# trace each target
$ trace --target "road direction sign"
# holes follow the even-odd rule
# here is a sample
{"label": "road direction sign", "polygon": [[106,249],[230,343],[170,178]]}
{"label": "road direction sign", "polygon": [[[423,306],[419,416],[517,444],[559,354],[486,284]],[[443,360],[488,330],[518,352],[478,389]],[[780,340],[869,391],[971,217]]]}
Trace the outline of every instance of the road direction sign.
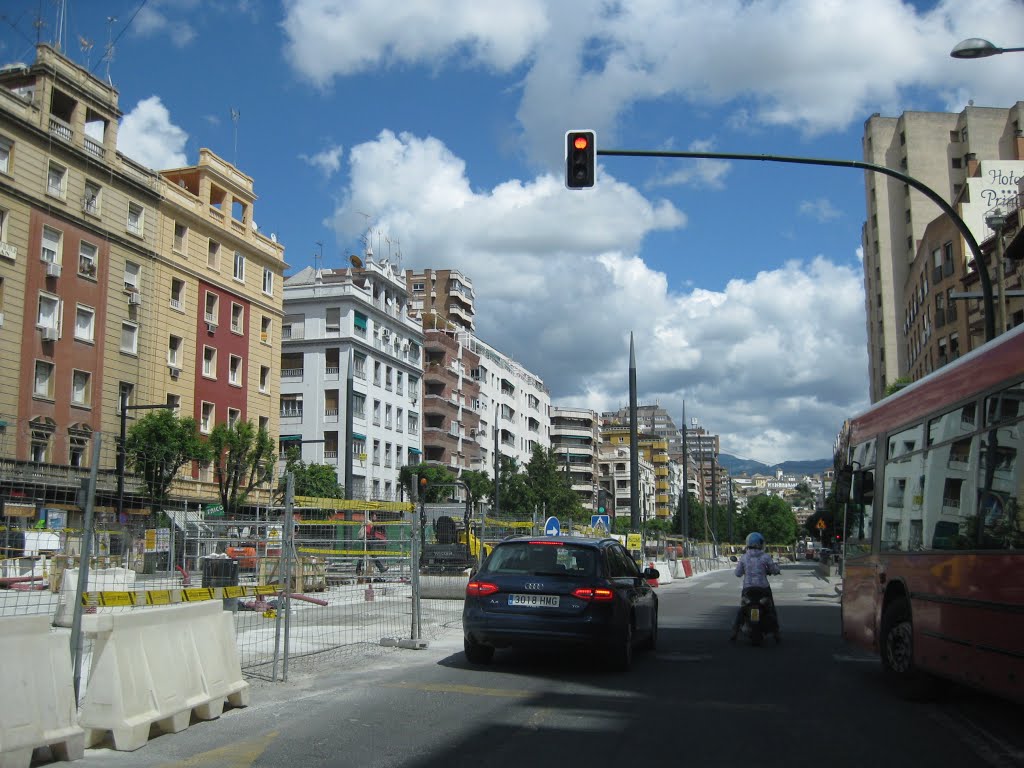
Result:
{"label": "road direction sign", "polygon": [[545,522],[544,531],[545,535],[552,536],[560,536],[560,523],[557,517],[551,516]]}

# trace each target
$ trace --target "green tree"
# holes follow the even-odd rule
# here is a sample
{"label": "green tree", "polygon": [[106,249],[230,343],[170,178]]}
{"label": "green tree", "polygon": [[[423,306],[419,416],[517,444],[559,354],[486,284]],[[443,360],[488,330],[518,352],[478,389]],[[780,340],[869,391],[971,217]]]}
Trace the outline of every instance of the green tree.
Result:
{"label": "green tree", "polygon": [[201,439],[195,420],[191,418],[178,418],[171,409],[150,410],[127,431],[125,446],[126,468],[142,479],[154,510],[166,499],[171,483],[181,468],[193,460],[208,461],[211,455],[208,445]]}
{"label": "green tree", "polygon": [[883,397],[887,397],[891,395],[912,383],[912,379],[908,377],[899,377],[885,388]]}
{"label": "green tree", "polygon": [[[287,451],[286,473],[291,472],[294,476],[294,495],[320,498],[345,498],[344,487],[338,483],[336,471],[333,466],[326,464],[306,463],[301,460],[301,450],[297,448],[292,448]],[[285,479],[281,478],[281,486],[283,490]]]}
{"label": "green tree", "polygon": [[796,519],[791,507],[782,499],[776,496],[759,495],[750,499],[742,515],[737,520],[738,540],[744,539],[749,532],[756,531],[762,533],[769,544],[781,544],[788,545],[795,541],[797,529]]}
{"label": "green tree", "polygon": [[239,419],[232,425],[221,423],[214,427],[208,441],[214,462],[214,472],[218,487],[221,503],[228,517],[238,512],[254,489],[272,479],[276,459],[271,439],[266,429],[254,427],[251,421],[243,421]]}
{"label": "green tree", "polygon": [[455,489],[451,486],[457,478],[445,467],[433,464],[422,463],[418,465],[407,465],[400,468],[399,480],[405,488],[411,499],[411,489],[412,475],[416,474],[420,481],[427,479],[426,491],[424,495],[422,481],[420,486],[419,499],[427,503],[437,503],[449,500],[453,495]]}
{"label": "green tree", "polygon": [[462,473],[461,479],[468,486],[471,501],[475,503],[493,497],[493,482],[487,473],[474,470],[467,470]]}
{"label": "green tree", "polygon": [[502,455],[500,459],[499,484],[499,512],[503,514],[511,514],[528,517],[537,509],[525,474],[521,472],[518,463],[514,458]]}
{"label": "green tree", "polygon": [[789,496],[791,506],[795,507],[810,508],[814,508],[817,500],[815,492],[805,482],[801,482],[796,485],[794,490]]}
{"label": "green tree", "polygon": [[570,475],[560,466],[558,457],[552,448],[543,448],[535,445],[530,461],[525,468],[526,479],[533,505],[538,508],[546,508],[547,514],[556,516],[563,521],[578,521],[584,512],[578,496],[572,489]]}

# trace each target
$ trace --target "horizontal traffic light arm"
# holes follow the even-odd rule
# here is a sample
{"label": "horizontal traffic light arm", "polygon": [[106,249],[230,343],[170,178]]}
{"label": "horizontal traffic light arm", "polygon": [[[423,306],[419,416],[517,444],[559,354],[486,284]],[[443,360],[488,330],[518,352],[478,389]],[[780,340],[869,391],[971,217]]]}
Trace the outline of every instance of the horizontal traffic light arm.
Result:
{"label": "horizontal traffic light arm", "polygon": [[759,154],[631,150],[596,149],[596,156],[603,156],[702,159],[747,160],[849,168],[872,171],[898,179],[921,192],[939,207],[952,221],[966,242],[974,258],[981,284],[984,302],[985,341],[995,339],[995,318],[994,301],[991,280],[987,269],[983,268],[986,263],[978,243],[970,229],[959,215],[944,198],[932,189],[915,178],[894,169],[861,161]]}

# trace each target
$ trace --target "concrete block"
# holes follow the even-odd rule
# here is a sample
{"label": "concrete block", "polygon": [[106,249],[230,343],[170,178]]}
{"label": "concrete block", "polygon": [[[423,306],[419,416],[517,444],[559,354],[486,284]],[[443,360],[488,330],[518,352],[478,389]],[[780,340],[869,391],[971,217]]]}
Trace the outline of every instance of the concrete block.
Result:
{"label": "concrete block", "polygon": [[[89,574],[87,591],[134,591],[136,587],[136,574],[134,570],[123,568],[106,568],[104,569],[90,569]],[[70,628],[72,623],[79,573],[79,568],[64,569],[59,592],[59,597],[53,621],[54,626]],[[112,608],[98,607],[90,610],[101,614],[124,611],[124,608]]]}
{"label": "concrete block", "polygon": [[0,618],[0,658],[8,660],[0,668],[0,768],[29,768],[34,748],[48,746],[58,759],[77,760],[83,756],[85,735],[78,723],[73,687],[73,678],[69,650],[69,632],[51,631],[49,616],[36,616]]}

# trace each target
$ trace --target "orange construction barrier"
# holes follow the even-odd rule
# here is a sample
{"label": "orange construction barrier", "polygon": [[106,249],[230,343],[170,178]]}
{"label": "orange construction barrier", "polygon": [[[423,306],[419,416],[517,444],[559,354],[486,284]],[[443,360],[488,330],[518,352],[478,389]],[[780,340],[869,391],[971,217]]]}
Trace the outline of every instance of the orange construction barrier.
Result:
{"label": "orange construction barrier", "polygon": [[691,560],[687,558],[682,561],[684,573],[685,577],[693,577],[693,570]]}

